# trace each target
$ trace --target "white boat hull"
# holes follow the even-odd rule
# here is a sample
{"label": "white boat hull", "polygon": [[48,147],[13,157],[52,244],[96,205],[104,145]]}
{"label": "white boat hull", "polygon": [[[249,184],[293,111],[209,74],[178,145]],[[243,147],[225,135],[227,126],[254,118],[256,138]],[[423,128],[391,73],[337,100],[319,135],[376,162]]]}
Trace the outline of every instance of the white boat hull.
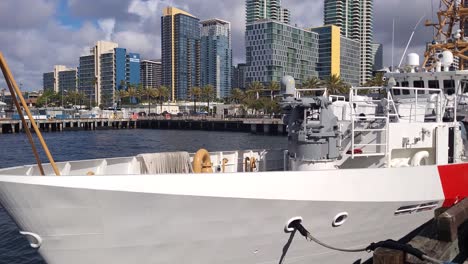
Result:
{"label": "white boat hull", "polygon": [[[431,219],[434,209],[448,203],[453,197],[447,197],[448,191],[444,188],[436,166],[410,168],[345,170],[306,172],[247,173],[208,175],[82,176],[55,177],[7,176],[0,177],[0,200],[22,230],[37,234],[44,240],[39,251],[49,264],[62,263],[227,263],[278,263],[287,250],[284,263],[358,263],[372,257],[367,253],[357,254],[341,253],[329,250],[308,242],[298,235],[286,251],[289,235],[282,230],[286,221],[295,216],[303,216],[303,223],[313,235],[332,245],[345,248],[366,247],[369,243],[387,239],[399,239]],[[343,212],[348,213],[349,219],[340,227],[332,227],[334,216]],[[394,214],[403,206],[410,206],[410,214]],[[417,211],[417,207],[427,203],[433,203],[427,210]],[[466,187],[462,187],[458,198],[465,194]],[[467,169],[465,165],[458,165],[455,170]]]}

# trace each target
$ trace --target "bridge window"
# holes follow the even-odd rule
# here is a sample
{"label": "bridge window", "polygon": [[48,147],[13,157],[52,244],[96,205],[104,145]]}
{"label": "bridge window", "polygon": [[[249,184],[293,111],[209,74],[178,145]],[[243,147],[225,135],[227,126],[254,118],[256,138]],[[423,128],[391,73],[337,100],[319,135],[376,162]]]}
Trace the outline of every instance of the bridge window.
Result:
{"label": "bridge window", "polygon": [[455,81],[453,80],[445,80],[443,81],[444,87],[445,90],[452,89],[454,92],[455,86]]}
{"label": "bridge window", "polygon": [[461,83],[462,93],[468,93],[468,81],[466,80],[462,80]]}
{"label": "bridge window", "polygon": [[397,96],[400,95],[401,95],[401,90],[399,89],[393,89],[393,94]]}
{"label": "bridge window", "polygon": [[[439,80],[429,80],[428,83],[429,88],[435,89],[439,89],[440,88],[439,84]],[[431,91],[428,93],[433,94],[437,94],[440,92],[438,91]]]}
{"label": "bridge window", "polygon": [[[419,81],[415,81],[413,82],[413,86],[416,88],[422,88],[426,87],[424,85],[424,81],[420,80]],[[420,94],[424,94],[424,90],[418,90],[417,93]]]}
{"label": "bridge window", "polygon": [[[401,87],[409,87],[409,82],[407,81],[403,81]],[[406,89],[402,89],[403,96],[404,95],[409,95],[410,93],[410,91]]]}

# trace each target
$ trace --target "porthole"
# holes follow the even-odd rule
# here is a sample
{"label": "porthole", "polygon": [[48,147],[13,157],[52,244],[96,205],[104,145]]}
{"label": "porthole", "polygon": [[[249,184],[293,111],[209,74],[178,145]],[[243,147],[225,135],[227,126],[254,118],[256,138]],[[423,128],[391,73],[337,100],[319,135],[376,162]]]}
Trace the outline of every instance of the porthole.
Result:
{"label": "porthole", "polygon": [[332,226],[335,227],[339,227],[343,225],[348,219],[349,214],[347,212],[343,212],[336,215],[333,220]]}

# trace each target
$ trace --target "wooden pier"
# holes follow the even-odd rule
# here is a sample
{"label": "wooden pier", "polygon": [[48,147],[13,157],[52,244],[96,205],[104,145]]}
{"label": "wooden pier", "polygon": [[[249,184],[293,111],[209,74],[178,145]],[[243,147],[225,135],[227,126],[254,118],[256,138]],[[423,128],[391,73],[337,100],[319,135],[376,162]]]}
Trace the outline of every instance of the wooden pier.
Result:
{"label": "wooden pier", "polygon": [[[56,119],[42,120],[36,120],[36,124],[42,132],[57,132],[79,130],[119,129],[133,129],[137,128],[144,129],[165,129],[188,130],[222,131],[239,132],[250,132],[255,134],[282,135],[286,135],[286,128],[280,119],[242,119],[238,118],[232,119],[210,118],[177,117],[169,118],[156,117],[158,118],[123,119],[68,119],[60,120]],[[24,132],[23,123],[19,120],[0,120],[0,134]],[[31,122],[27,120],[28,125],[31,129]]]}
{"label": "wooden pier", "polygon": [[[412,238],[410,238],[408,244],[420,250],[432,258],[448,263],[460,263],[468,264],[467,258],[468,256],[468,199],[465,199],[449,209],[443,208],[437,210],[435,217],[431,222],[420,228]],[[379,248],[374,252],[373,261],[374,264],[418,264],[427,263],[411,255],[395,250],[383,248]]]}
{"label": "wooden pier", "polygon": [[149,129],[168,129],[191,130],[221,131],[242,132],[250,132],[256,134],[279,135],[284,135],[286,132],[286,128],[280,119],[240,119],[194,118],[174,118],[170,119],[154,118],[152,119],[140,119],[137,124],[138,128]]}
{"label": "wooden pier", "polygon": [[[69,130],[89,130],[108,129],[137,128],[137,121],[128,119],[68,119],[64,120],[37,120],[35,121],[39,129],[43,132],[60,132]],[[0,120],[0,134],[7,133],[17,133],[24,132],[24,128],[22,122],[19,120]],[[31,123],[28,119],[26,121],[30,129],[31,127]]]}

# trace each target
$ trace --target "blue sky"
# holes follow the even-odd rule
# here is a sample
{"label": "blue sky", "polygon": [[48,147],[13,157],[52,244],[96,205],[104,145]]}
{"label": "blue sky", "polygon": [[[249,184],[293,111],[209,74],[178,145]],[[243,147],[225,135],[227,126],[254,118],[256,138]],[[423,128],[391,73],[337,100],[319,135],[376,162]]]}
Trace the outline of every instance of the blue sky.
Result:
{"label": "blue sky", "polygon": [[[232,27],[234,63],[245,61],[244,34],[245,0],[64,0],[0,0],[0,50],[4,53],[17,81],[23,83],[24,90],[38,90],[42,88],[42,74],[52,70],[54,64],[61,64],[71,67],[77,67],[79,56],[86,54],[96,41],[105,39],[117,42],[120,46],[141,54],[143,58],[160,58],[160,19],[162,8],[171,5],[184,9],[203,20],[214,18],[220,18],[231,22]],[[395,53],[399,59],[414,26],[419,18],[424,14],[431,18],[431,0],[375,0],[374,38],[376,42],[383,43],[385,48],[385,61],[390,62],[391,22],[395,16],[397,22]],[[282,5],[290,9],[292,16],[292,23],[304,28],[323,25],[323,0],[282,0]],[[425,41],[431,41],[432,30],[421,27],[416,34],[410,51],[422,52]],[[3,78],[0,78],[0,87],[4,87]],[[435,4],[438,0],[432,0]]]}
{"label": "blue sky", "polygon": [[61,24],[65,26],[68,26],[74,29],[78,29],[82,26],[83,22],[83,19],[82,19],[72,16],[67,0],[60,0],[57,6],[56,12],[55,12],[54,16],[59,22]]}

